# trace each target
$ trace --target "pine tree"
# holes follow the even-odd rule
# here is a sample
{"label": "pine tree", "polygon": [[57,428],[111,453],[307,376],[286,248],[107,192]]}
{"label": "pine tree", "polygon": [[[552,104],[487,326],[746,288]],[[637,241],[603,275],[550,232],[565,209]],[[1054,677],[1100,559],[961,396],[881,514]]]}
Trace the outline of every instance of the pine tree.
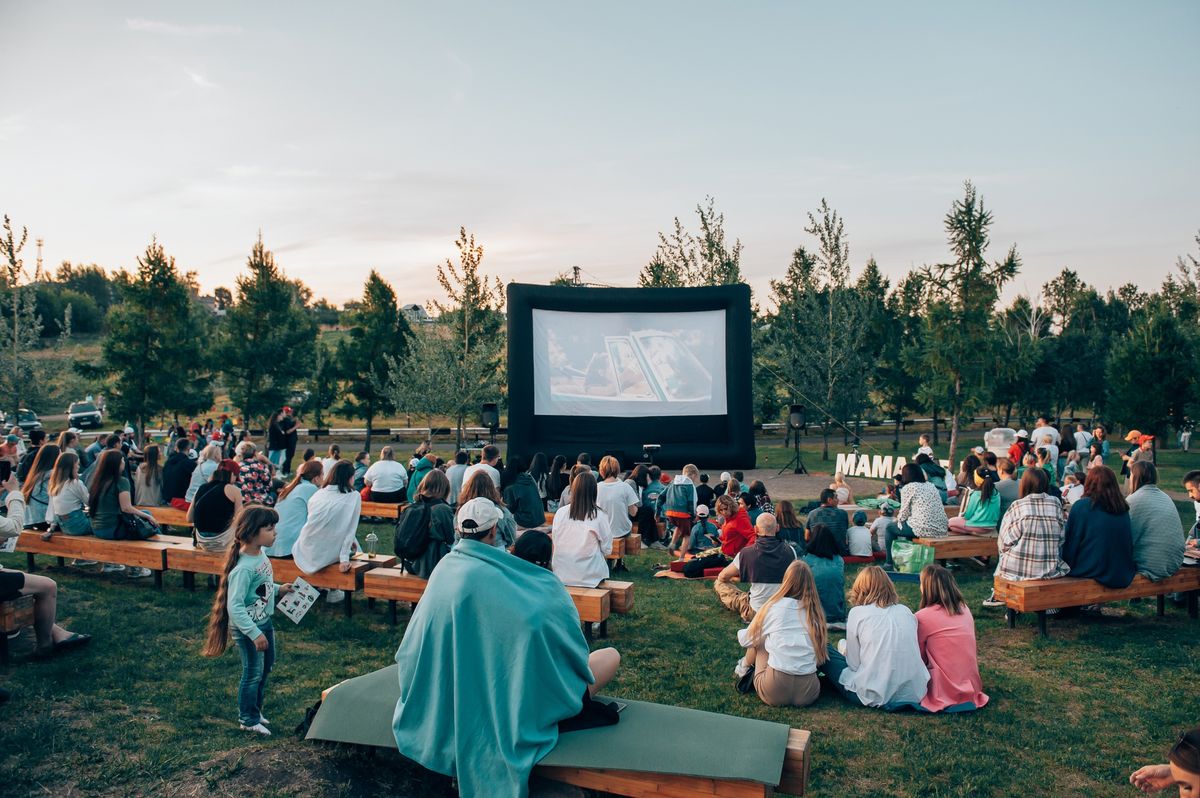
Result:
{"label": "pine tree", "polygon": [[312,373],[317,327],[305,306],[306,287],[298,282],[289,281],[275,263],[272,253],[266,250],[260,234],[247,260],[248,273],[236,279],[236,301],[226,314],[224,327],[217,348],[217,361],[228,379],[231,398],[246,420],[265,418],[273,408],[282,404],[299,384]]}
{"label": "pine tree", "polygon": [[93,372],[106,379],[109,413],[132,422],[140,434],[146,422],[160,414],[168,412],[191,415],[208,410],[213,402],[209,367],[204,346],[210,322],[179,274],[174,261],[155,238],[138,261],[138,272],[124,291],[124,301],[112,307],[107,318],[107,330],[101,346],[101,361]]}
{"label": "pine tree", "polygon": [[380,390],[380,379],[387,367],[386,358],[402,359],[407,350],[411,330],[399,307],[395,291],[372,269],[365,284],[361,305],[348,315],[349,339],[339,343],[335,360],[341,367],[345,388],[343,410],[352,417],[365,419],[366,425],[365,449],[370,452],[374,417],[381,412],[390,412],[395,409],[387,393]]}
{"label": "pine tree", "polygon": [[4,215],[4,237],[0,239],[0,254],[4,257],[3,274],[5,294],[0,299],[0,346],[7,347],[0,373],[0,393],[5,407],[11,408],[14,421],[23,402],[28,401],[31,387],[41,383],[39,365],[30,353],[39,345],[43,324],[36,307],[36,289],[33,285],[22,286],[21,281],[25,275],[23,261],[20,255],[27,239],[27,229],[23,227],[19,239],[15,236],[9,216]]}

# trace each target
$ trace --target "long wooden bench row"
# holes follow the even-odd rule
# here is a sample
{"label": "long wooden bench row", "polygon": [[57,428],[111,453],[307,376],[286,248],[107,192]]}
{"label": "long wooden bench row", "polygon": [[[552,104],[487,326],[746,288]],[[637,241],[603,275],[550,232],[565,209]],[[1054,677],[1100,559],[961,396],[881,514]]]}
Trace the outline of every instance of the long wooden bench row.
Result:
{"label": "long wooden bench row", "polygon": [[950,559],[976,557],[989,558],[998,556],[998,537],[994,535],[981,536],[952,534],[943,538],[915,538],[913,543],[934,548],[936,559]]}
{"label": "long wooden bench row", "polygon": [[[611,612],[626,613],[633,608],[633,584],[629,582],[618,582],[609,580],[592,589],[568,586],[566,589],[579,613],[585,635],[591,638],[591,623],[600,623],[600,637],[607,637],[607,622]],[[370,601],[380,599],[389,601],[390,619],[393,626],[397,624],[397,602],[403,601],[415,604],[420,601],[427,586],[427,580],[393,568],[377,568],[367,573],[364,580],[364,593]]]}
{"label": "long wooden bench row", "polygon": [[[171,506],[139,506],[139,509],[151,515],[160,525],[186,528],[190,528],[191,524],[187,520],[187,512]],[[362,504],[361,517],[365,518],[372,517],[397,519],[402,510],[407,505],[381,503],[365,501]]]}
{"label": "long wooden bench row", "polygon": [[1184,567],[1167,579],[1156,582],[1138,574],[1127,588],[1106,588],[1094,580],[1070,577],[1042,580],[1009,581],[997,575],[994,579],[995,596],[1006,604],[1006,614],[1009,627],[1015,628],[1017,616],[1023,612],[1036,612],[1039,634],[1047,636],[1046,619],[1048,609],[1076,607],[1137,598],[1157,597],[1157,615],[1162,616],[1165,611],[1165,596],[1169,593],[1185,593],[1188,613],[1191,618],[1197,618],[1200,613],[1200,567]]}

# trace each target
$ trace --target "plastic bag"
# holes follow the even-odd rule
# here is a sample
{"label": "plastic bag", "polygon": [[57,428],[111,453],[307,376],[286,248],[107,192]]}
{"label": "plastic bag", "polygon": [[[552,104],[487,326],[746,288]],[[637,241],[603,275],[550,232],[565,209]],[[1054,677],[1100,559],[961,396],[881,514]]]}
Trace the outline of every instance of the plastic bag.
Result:
{"label": "plastic bag", "polygon": [[892,558],[896,570],[902,573],[917,574],[927,565],[934,561],[934,548],[927,546],[915,544],[903,539],[898,539],[892,542]]}

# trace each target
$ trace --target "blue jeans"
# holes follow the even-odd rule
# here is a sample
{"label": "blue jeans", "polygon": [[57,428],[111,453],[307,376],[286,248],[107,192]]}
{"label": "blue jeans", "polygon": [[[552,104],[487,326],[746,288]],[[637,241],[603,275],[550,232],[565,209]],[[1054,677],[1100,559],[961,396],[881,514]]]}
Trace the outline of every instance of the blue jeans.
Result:
{"label": "blue jeans", "polygon": [[844,656],[832,644],[828,646],[828,659],[820,668],[832,686],[847,700],[856,705],[862,705],[861,700],[855,692],[844,687],[841,683],[840,678],[844,670],[848,669],[848,664]]}
{"label": "blue jeans", "polygon": [[267,650],[259,651],[255,648],[254,641],[236,629],[232,629],[232,635],[239,648],[242,664],[242,672],[238,693],[238,712],[240,725],[253,726],[261,722],[261,714],[266,684],[274,663],[275,651],[273,627],[269,620],[265,625],[258,627],[267,640]]}
{"label": "blue jeans", "polygon": [[88,517],[83,509],[78,509],[56,519],[57,523],[61,529],[65,534],[74,536],[91,535],[93,531],[90,518]]}
{"label": "blue jeans", "polygon": [[902,522],[898,524],[893,521],[887,524],[885,528],[885,548],[886,562],[889,566],[893,565],[892,554],[891,550],[893,541],[899,538],[905,538],[911,540],[917,536],[910,526],[907,522]]}
{"label": "blue jeans", "polygon": [[286,450],[268,450],[267,455],[270,462],[277,466],[281,471],[286,457]]}

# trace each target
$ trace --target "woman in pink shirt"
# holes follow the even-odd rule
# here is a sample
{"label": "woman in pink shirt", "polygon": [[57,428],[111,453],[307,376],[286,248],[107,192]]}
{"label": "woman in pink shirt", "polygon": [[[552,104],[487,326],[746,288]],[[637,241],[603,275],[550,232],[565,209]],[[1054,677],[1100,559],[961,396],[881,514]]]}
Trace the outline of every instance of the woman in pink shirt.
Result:
{"label": "woman in pink shirt", "polygon": [[973,618],[952,575],[942,566],[932,563],[921,570],[920,577],[920,608],[916,615],[919,650],[930,674],[928,689],[920,704],[930,712],[962,712],[982,708],[990,700],[983,691],[978,667],[976,638]]}

